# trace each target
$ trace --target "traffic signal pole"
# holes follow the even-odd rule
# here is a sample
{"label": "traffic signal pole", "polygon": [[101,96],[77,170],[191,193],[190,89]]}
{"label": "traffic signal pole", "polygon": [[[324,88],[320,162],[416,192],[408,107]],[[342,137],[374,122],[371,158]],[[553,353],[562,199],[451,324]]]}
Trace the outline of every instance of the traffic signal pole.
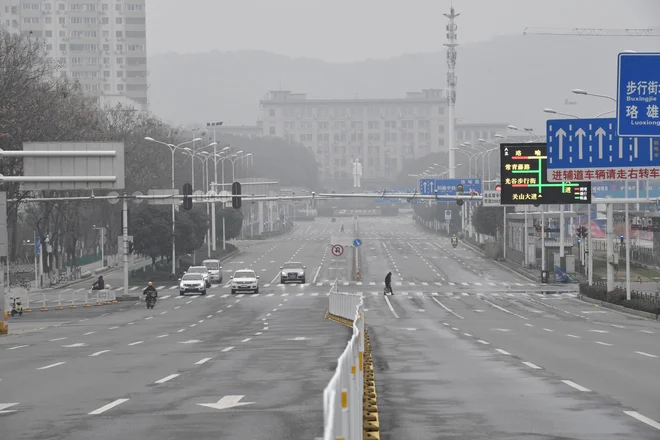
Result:
{"label": "traffic signal pole", "polygon": [[122,230],[123,238],[123,269],[124,275],[123,286],[124,296],[128,296],[129,286],[129,271],[128,248],[128,200],[125,196],[122,200],[122,210],[123,226]]}

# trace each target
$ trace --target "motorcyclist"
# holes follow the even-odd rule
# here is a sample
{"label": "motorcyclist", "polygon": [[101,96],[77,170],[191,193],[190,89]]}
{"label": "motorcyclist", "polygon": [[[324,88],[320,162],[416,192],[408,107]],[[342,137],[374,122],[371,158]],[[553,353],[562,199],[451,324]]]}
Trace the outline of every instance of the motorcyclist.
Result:
{"label": "motorcyclist", "polygon": [[392,275],[391,271],[386,275],[385,280],[385,291],[390,293],[391,294],[393,293],[391,287],[391,281]]}
{"label": "motorcyclist", "polygon": [[104,290],[105,288],[105,283],[102,275],[98,277],[97,281],[93,284],[92,289],[93,290]]}
{"label": "motorcyclist", "polygon": [[143,295],[147,295],[147,299],[149,296],[153,296],[156,299],[158,295],[157,296],[157,291],[152,282],[148,282],[148,286],[144,289],[143,294]]}

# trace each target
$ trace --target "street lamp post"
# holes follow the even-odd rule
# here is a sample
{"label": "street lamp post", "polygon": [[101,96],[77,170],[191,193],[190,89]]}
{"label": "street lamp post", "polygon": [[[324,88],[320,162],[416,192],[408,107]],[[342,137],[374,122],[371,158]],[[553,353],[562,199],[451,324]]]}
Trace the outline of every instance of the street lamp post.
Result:
{"label": "street lamp post", "polygon": [[100,267],[105,267],[104,254],[104,235],[105,227],[101,226],[102,227],[96,227],[94,224],[92,229],[99,230],[100,234],[101,255],[101,262],[102,266]]}
{"label": "street lamp post", "polygon": [[[163,145],[167,146],[171,151],[171,181],[172,189],[175,190],[175,154],[176,150],[184,146],[201,140],[200,138],[194,138],[193,140],[181,143],[182,144],[175,145],[156,140],[150,137],[145,137],[145,140],[157,143]],[[171,211],[172,221],[172,274],[175,275],[176,273],[176,265],[175,242],[175,205],[173,202]]]}

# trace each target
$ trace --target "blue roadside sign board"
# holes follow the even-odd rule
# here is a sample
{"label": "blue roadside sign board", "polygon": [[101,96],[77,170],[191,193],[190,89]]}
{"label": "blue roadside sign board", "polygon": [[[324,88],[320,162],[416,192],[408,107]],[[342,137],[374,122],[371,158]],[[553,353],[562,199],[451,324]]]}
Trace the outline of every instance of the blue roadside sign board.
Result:
{"label": "blue roadside sign board", "polygon": [[[404,202],[407,200],[404,198],[395,198],[395,194],[412,194],[416,191],[412,188],[407,189],[385,189],[385,197],[380,197],[374,200],[378,203],[395,203]],[[375,192],[382,194],[383,190],[384,189],[380,189]]]}
{"label": "blue roadside sign board", "polygon": [[[625,192],[626,182],[618,181],[604,181],[602,182],[594,182],[592,185],[592,197],[601,198],[611,197],[612,198],[625,198]],[[652,183],[642,180],[639,181],[640,186],[639,197],[647,197],[646,187],[648,182],[648,196],[651,198],[656,198],[660,197],[660,183]],[[628,197],[637,197],[637,181],[628,181]]]}
{"label": "blue roadside sign board", "polygon": [[473,178],[475,179],[464,179],[420,179],[419,184],[420,185],[419,192],[423,195],[434,195],[436,188],[439,195],[456,195],[456,186],[461,183],[464,187],[463,192],[466,194],[473,190],[478,192],[480,195],[482,192],[482,183],[481,179]]}
{"label": "blue roadside sign board", "polygon": [[616,118],[598,118],[596,119],[564,119],[548,120],[546,125],[547,141],[547,181],[600,181],[650,179],[660,179],[660,138],[620,137],[616,135]]}
{"label": "blue roadside sign board", "polygon": [[356,238],[357,239],[354,239],[353,244],[356,248],[357,247],[361,246],[362,242],[361,240]]}
{"label": "blue roadside sign board", "polygon": [[616,135],[621,136],[648,137],[660,137],[660,53],[641,53],[620,53],[618,57],[617,104],[617,124]]}

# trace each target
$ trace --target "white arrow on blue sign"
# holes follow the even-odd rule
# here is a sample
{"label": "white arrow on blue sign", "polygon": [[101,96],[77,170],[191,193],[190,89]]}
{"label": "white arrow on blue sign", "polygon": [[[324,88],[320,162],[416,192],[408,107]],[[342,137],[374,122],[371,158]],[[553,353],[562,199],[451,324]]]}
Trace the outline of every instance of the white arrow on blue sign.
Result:
{"label": "white arrow on blue sign", "polygon": [[354,239],[353,244],[356,248],[357,247],[361,246],[362,243],[360,239],[356,238],[357,239]]}
{"label": "white arrow on blue sign", "polygon": [[549,181],[606,181],[632,179],[656,179],[660,177],[660,147],[658,139],[622,137],[616,136],[616,118],[598,118],[596,119],[560,119],[547,121],[547,177]]}

